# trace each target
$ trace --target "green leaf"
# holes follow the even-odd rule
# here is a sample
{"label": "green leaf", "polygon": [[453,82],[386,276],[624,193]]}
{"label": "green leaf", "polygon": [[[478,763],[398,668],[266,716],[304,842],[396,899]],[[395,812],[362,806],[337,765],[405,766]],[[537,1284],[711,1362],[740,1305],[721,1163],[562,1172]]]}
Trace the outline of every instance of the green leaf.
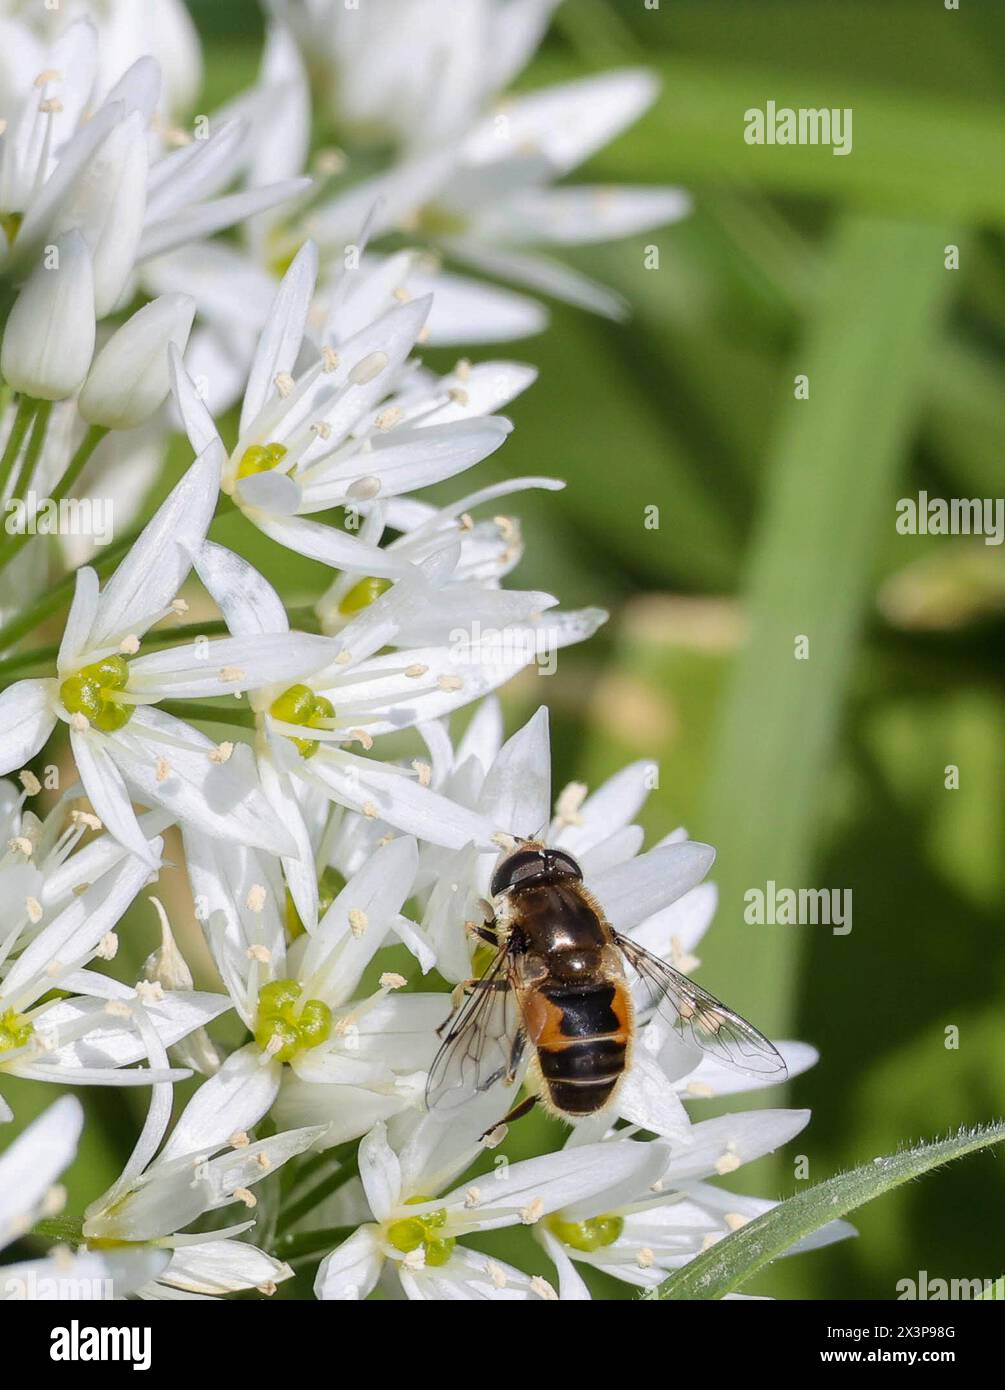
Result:
{"label": "green leaf", "polygon": [[1005,1140],[1005,1121],[993,1125],[961,1130],[953,1137],[907,1149],[839,1175],[794,1196],[727,1237],[682,1268],[646,1297],[675,1300],[718,1299],[733,1291],[799,1241],[881,1195],[948,1162]]}
{"label": "green leaf", "polygon": [[[749,637],[733,672],[701,835],[719,848],[720,924],[702,953],[718,991],[762,1026],[784,1034],[792,1026],[799,953],[806,933],[775,925],[753,928],[743,922],[744,894],[771,879],[783,887],[804,887],[821,828],[822,780],[828,774],[883,536],[893,531],[896,478],[915,428],[916,412],[927,378],[927,363],[953,277],[944,269],[942,247],[953,238],[947,228],[850,216],[840,228],[829,259],[820,310],[779,385],[778,433],[769,453],[769,474],[754,542],[748,591]],[[809,399],[795,400],[792,382],[797,372],[809,378]],[[795,639],[804,637],[809,647],[796,659]]]}

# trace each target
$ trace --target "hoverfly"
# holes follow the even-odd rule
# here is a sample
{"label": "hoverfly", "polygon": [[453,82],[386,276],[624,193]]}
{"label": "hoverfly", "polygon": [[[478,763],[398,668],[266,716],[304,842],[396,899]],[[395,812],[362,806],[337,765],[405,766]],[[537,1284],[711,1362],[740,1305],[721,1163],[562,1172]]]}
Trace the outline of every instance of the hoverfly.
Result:
{"label": "hoverfly", "polygon": [[[541,1099],[550,1112],[571,1122],[596,1113],[611,1101],[629,1065],[638,1023],[658,1011],[678,1035],[732,1068],[758,1075],[786,1075],[785,1063],[773,1045],[754,1027],[684,975],[630,939],[616,933],[583,882],[581,869],[570,853],[525,840],[498,865],[491,883],[494,917],[475,933],[498,950],[482,978],[467,982],[468,997],[439,1030],[444,1039],[430,1070],[426,1092],[428,1108],[454,1108],[499,1082],[515,1084],[529,1042],[532,1048],[530,1071],[532,1094],[505,1117],[513,1121]],[[633,1004],[632,983],[645,998],[639,1017]]]}

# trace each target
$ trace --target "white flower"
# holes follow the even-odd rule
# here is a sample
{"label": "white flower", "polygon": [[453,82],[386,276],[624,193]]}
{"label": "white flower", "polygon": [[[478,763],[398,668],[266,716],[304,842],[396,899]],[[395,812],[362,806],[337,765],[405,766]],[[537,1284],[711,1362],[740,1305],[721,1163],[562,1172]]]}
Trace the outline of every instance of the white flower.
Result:
{"label": "white flower", "polygon": [[[497,514],[491,520],[474,522],[471,512],[512,493],[537,488],[556,492],[565,486],[560,480],[528,476],[489,486],[439,509],[411,497],[369,507],[360,536],[375,544],[384,525],[401,532],[386,548],[387,553],[418,564],[439,552],[456,550],[456,560],[446,578],[439,577],[436,601],[410,614],[390,640],[397,647],[435,642],[472,627],[475,619],[485,628],[496,631],[510,628],[515,622],[546,629],[555,599],[544,593],[503,591],[501,581],[518,564],[524,550],[517,519]],[[365,589],[353,572],[339,574],[315,607],[324,632],[335,633],[349,621]],[[597,623],[601,618],[600,610],[591,610]],[[544,643],[534,654],[544,656]]]}
{"label": "white flower", "polygon": [[195,301],[184,295],[164,295],[142,307],[116,331],[95,358],[79,398],[78,409],[86,422],[112,430],[131,430],[144,423],[161,407],[170,392],[169,345],[180,352],[184,351],[196,310]]}
{"label": "white flower", "polygon": [[364,0],[363,5],[347,8],[341,0],[270,0],[271,10],[291,28],[312,67],[322,66],[324,81],[320,96],[337,120],[349,127],[389,134],[406,146],[434,146],[468,129],[490,99],[515,77],[536,49],[558,0]]}
{"label": "white flower", "polygon": [[[353,509],[379,498],[396,497],[463,471],[498,448],[510,430],[509,422],[497,417],[446,418],[443,412],[451,403],[450,390],[428,389],[420,411],[411,412],[407,421],[392,394],[403,386],[405,364],[429,309],[428,299],[395,305],[334,349],[327,342],[320,353],[312,351],[310,365],[295,375],[317,273],[316,251],[309,242],[298,254],[282,282],[256,353],[242,407],[239,441],[223,470],[222,487],[252,522],[277,542],[332,566],[389,578],[407,572],[407,563],[343,531],[308,519],[310,514],[341,506]],[[192,447],[200,452],[218,437],[215,424],[176,355],[175,390]]]}
{"label": "white flower", "polygon": [[131,804],[132,794],[148,805],[166,806],[181,821],[198,826],[204,834],[241,838],[276,852],[296,853],[282,826],[275,823],[258,785],[250,749],[240,744],[226,761],[213,757],[217,746],[187,724],[153,707],[158,699],[235,694],[265,680],[295,679],[302,669],[318,662],[319,639],[287,633],[273,641],[194,643],[130,660],[148,628],[174,612],[173,604],[209,525],[218,494],[220,452],[218,444],[198,459],[155,514],[101,593],[93,570],[78,570],[76,591],[58,655],[56,677],[18,681],[0,694],[0,771],[21,767],[42,747],[58,720],[66,722],[78,771],[95,811],[113,836],[151,865],[155,864]]}
{"label": "white flower", "polygon": [[[454,710],[502,684],[533,659],[589,635],[604,617],[596,610],[518,618],[555,602],[549,595],[515,594],[509,624],[499,631],[490,627],[499,610],[487,609],[485,640],[480,640],[482,613],[472,605],[467,615],[473,631],[440,635],[434,644],[375,654],[394,641],[401,624],[411,624],[439,600],[439,586],[449,578],[455,553],[447,551],[410,568],[408,576],[374,600],[367,580],[358,584],[360,610],[330,645],[330,664],[306,674],[295,684],[276,683],[273,676],[249,693],[249,703],[258,716],[257,756],[266,795],[296,842],[299,854],[283,859],[291,890],[305,925],[316,920],[316,891],[310,839],[298,804],[309,788],[371,819],[433,842],[457,848],[470,842],[487,845],[500,825],[424,787],[422,769],[389,764],[350,751],[354,744],[368,750],[376,739]],[[243,559],[210,542],[199,553],[196,567],[238,641],[264,644],[287,632],[288,621],[276,592]]]}
{"label": "white flower", "polygon": [[[83,1123],[83,1111],[76,1097],[66,1096],[57,1101],[24,1131],[0,1156],[0,1249],[26,1234],[38,1220],[58,1215],[65,1202],[65,1192],[56,1181],[74,1158]],[[113,1250],[72,1254],[63,1246],[42,1258],[0,1266],[0,1301],[122,1298],[162,1272],[170,1256],[158,1250]]]}
{"label": "white flower", "polygon": [[124,1242],[144,1250],[169,1253],[158,1272],[137,1291],[144,1298],[212,1297],[249,1288],[275,1285],[293,1274],[287,1265],[237,1238],[256,1224],[252,1219],[201,1235],[183,1231],[206,1213],[240,1202],[252,1210],[258,1201],[250,1189],[323,1136],[323,1126],[282,1133],[254,1142],[243,1132],[222,1136],[217,1116],[205,1105],[208,1082],[190,1101],[161,1152],[157,1154],[169,1124],[171,1112],[170,1088],[158,1087],[153,1094],[146,1122],[125,1169],[113,1186],[87,1207],[83,1224],[84,1242]]}
{"label": "white flower", "polygon": [[661,1144],[597,1144],[494,1167],[442,1196],[438,1195],[486,1153],[477,1138],[477,1125],[484,1125],[484,1112],[453,1116],[448,1126],[436,1115],[393,1121],[394,1143],[389,1142],[387,1126],[379,1122],[359,1146],[360,1183],[348,1189],[340,1205],[340,1219],[366,1223],[322,1261],[315,1284],[316,1297],[325,1300],[364,1299],[381,1280],[413,1299],[527,1299],[554,1297],[554,1290],[542,1280],[466,1248],[461,1242],[467,1236],[515,1225],[535,1225],[554,1211],[590,1199],[595,1192],[656,1179],[670,1152]]}
{"label": "white flower", "polygon": [[[325,25],[328,52],[340,74],[335,89],[342,101],[380,101],[380,118],[412,133],[400,160],[390,168],[310,208],[305,229],[332,258],[353,241],[364,216],[376,205],[372,236],[399,229],[482,272],[611,316],[623,316],[627,307],[618,295],[538,251],[540,245],[572,245],[618,239],[681,219],[691,208],[687,195],[675,187],[553,186],[645,113],[658,92],[654,76],[645,70],[617,70],[501,100],[491,112],[487,101],[524,64],[539,39],[548,6],[531,0],[521,5],[458,0],[452,24],[430,0],[406,0],[405,6],[370,0],[366,18],[329,0],[313,16]],[[276,9],[304,36],[304,7],[291,2]],[[366,41],[375,24],[387,31],[378,44]],[[312,42],[309,59],[326,52],[326,42]],[[386,83],[394,89],[394,99],[380,99]],[[352,142],[352,111],[348,111],[346,137]]]}
{"label": "white flower", "polygon": [[[198,34],[183,0],[145,0],[141,8],[131,0],[61,0],[57,6],[39,4],[37,0],[5,0],[4,8],[49,41],[83,17],[96,27],[99,35],[97,58],[97,93],[104,96],[139,58],[152,54],[165,78],[159,106],[166,116],[188,112],[198,94],[202,75],[202,58]],[[44,66],[41,46],[28,60],[29,49],[26,35],[21,41],[26,44],[24,70],[33,74]]]}
{"label": "white flower", "polygon": [[[672,1272],[725,1236],[775,1206],[775,1202],[735,1194],[707,1182],[775,1150],[799,1133],[809,1120],[809,1111],[759,1110],[732,1114],[694,1124],[684,1148],[664,1148],[665,1168],[626,1183],[616,1179],[586,1200],[567,1204],[535,1227],[535,1234],[556,1267],[562,1299],[591,1297],[573,1261],[640,1288],[655,1288]],[[784,1252],[788,1256],[855,1235],[854,1228],[842,1221],[833,1221]],[[616,1149],[635,1142],[622,1131],[611,1133],[605,1142]],[[566,1152],[585,1142],[578,1128],[567,1142]]]}
{"label": "white flower", "polygon": [[12,21],[6,27],[6,37],[21,50],[26,67],[17,68],[17,81],[6,91],[0,89],[0,114],[7,126],[0,155],[0,221],[6,234],[6,254],[0,262],[0,275],[16,284],[33,271],[45,246],[70,230],[80,230],[94,259],[97,310],[100,317],[115,306],[139,262],[220,230],[304,191],[309,181],[299,179],[218,197],[240,171],[247,124],[239,120],[222,123],[205,139],[197,139],[149,164],[146,134],[158,102],[162,74],[150,56],[142,56],[124,71],[94,112],[88,106],[97,75],[98,39],[92,23],[83,19],[70,25],[43,55],[28,32]]}
{"label": "white flower", "polygon": [[[64,862],[48,876],[49,902],[23,892],[28,876],[13,859],[27,859],[24,848],[11,847],[0,866],[3,884],[20,895],[5,907],[1,948],[5,963],[0,970],[0,1073],[57,1083],[135,1086],[182,1079],[190,1073],[169,1068],[165,1057],[163,1069],[133,1068],[132,1064],[151,1057],[151,1039],[158,1055],[229,1007],[225,997],[179,989],[144,1002],[141,992],[85,967],[115,949],[115,925],[149,877],[148,861],[124,854],[106,835]],[[155,837],[148,846],[147,858],[159,859],[163,843]],[[67,997],[52,997],[53,991],[62,991]]]}
{"label": "white flower", "polygon": [[96,331],[93,270],[90,253],[82,235],[74,229],[63,236],[34,269],[17,296],[4,329],[0,369],[9,385],[15,390],[34,399],[59,400],[74,395],[84,381],[91,364]]}
{"label": "white flower", "polygon": [[[237,1011],[255,1039],[230,1057],[193,1100],[189,1117],[201,1136],[219,1137],[251,1129],[270,1108],[281,1126],[327,1123],[327,1145],[359,1137],[376,1119],[420,1103],[425,1073],[436,1047],[435,1027],[449,1011],[449,1000],[440,994],[396,994],[400,981],[387,979],[369,999],[353,998],[365,969],[387,938],[400,930],[402,906],[410,891],[417,858],[415,841],[402,837],[382,845],[340,891],[315,928],[286,945],[286,894],[275,862],[242,847],[186,835],[186,858],[215,961]],[[182,1120],[168,1145],[173,1152],[194,1142]]]}

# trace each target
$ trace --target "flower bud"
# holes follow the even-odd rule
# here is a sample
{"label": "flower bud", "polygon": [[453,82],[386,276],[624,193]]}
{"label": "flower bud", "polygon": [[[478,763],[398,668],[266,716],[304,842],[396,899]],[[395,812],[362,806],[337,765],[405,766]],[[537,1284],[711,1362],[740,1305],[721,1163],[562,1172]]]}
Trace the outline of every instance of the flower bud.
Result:
{"label": "flower bud", "polygon": [[96,330],[92,263],[87,244],[79,231],[69,231],[42,252],[41,260],[19,292],[4,330],[0,367],[3,377],[15,391],[37,399],[60,400],[74,395],[86,377],[93,354]]}
{"label": "flower bud", "polygon": [[183,353],[192,325],[196,307],[194,299],[182,294],[166,294],[144,306],[116,331],[96,356],[78,401],[79,414],[89,423],[116,430],[131,430],[149,419],[169,395],[169,347],[172,343]]}

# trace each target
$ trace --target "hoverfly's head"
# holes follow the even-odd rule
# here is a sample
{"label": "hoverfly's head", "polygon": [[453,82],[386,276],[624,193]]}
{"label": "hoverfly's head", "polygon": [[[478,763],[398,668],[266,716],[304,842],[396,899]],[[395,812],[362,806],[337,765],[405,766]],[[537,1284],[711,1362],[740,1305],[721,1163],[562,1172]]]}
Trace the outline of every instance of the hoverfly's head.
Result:
{"label": "hoverfly's head", "polygon": [[567,879],[582,880],[582,871],[574,858],[564,850],[548,847],[535,841],[522,841],[504,857],[496,869],[491,882],[491,894],[495,896],[512,890],[548,884]]}

